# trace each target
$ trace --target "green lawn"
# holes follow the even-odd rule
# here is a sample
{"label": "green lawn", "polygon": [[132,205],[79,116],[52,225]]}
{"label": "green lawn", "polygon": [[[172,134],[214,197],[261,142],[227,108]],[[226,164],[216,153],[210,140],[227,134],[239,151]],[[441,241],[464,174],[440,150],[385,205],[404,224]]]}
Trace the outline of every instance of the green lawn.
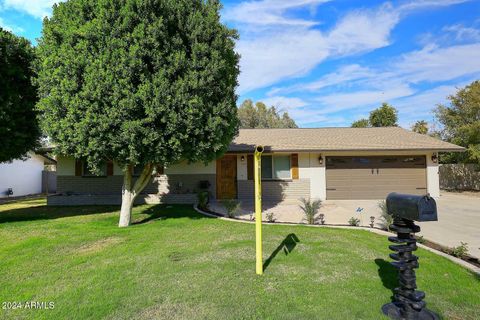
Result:
{"label": "green lawn", "polygon": [[[228,222],[199,215],[189,206],[136,206],[134,220],[140,223],[125,229],[117,228],[117,207],[46,207],[43,199],[0,205],[0,301],[53,301],[56,307],[51,310],[0,310],[1,319],[228,319],[383,319],[380,309],[383,304],[390,301],[392,288],[396,285],[396,272],[388,265],[388,241],[383,237],[364,231],[296,226],[264,226],[264,258],[267,264],[264,276],[255,276],[254,225]],[[424,250],[418,250],[421,266],[418,272],[418,288],[427,292],[427,306],[447,319],[480,319],[480,279],[456,264]]]}

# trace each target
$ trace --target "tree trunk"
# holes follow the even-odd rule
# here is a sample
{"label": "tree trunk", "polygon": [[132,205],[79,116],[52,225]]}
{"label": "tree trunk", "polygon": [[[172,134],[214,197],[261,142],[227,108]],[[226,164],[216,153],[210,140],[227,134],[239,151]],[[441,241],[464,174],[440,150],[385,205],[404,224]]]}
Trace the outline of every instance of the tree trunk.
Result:
{"label": "tree trunk", "polygon": [[124,180],[122,190],[122,203],[120,212],[119,227],[128,227],[131,223],[131,217],[132,209],[134,202],[136,198],[143,190],[147,185],[150,180],[154,166],[149,162],[144,168],[141,174],[132,186],[132,179],[133,165],[129,165],[125,168],[124,173]]}

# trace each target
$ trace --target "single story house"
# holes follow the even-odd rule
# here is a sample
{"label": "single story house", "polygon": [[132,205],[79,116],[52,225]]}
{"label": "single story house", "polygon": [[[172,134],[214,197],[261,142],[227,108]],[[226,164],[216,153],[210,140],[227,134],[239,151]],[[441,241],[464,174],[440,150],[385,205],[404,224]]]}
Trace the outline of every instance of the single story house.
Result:
{"label": "single story house", "polygon": [[[301,129],[241,129],[224,156],[206,165],[199,163],[181,163],[163,168],[144,191],[138,202],[189,203],[195,202],[197,191],[208,190],[213,199],[237,199],[241,201],[253,201],[254,192],[253,175],[253,153],[255,145],[262,145],[265,149],[262,158],[262,185],[264,202],[296,202],[302,197],[321,200],[384,199],[389,192],[420,194],[429,194],[434,197],[439,197],[438,152],[464,151],[464,148],[397,127],[379,128],[323,128]],[[122,170],[114,163],[106,163],[102,176],[93,176],[81,161],[68,157],[58,157],[57,174],[57,195],[49,198],[49,204],[59,205],[90,204],[120,204],[122,180]]]}
{"label": "single story house", "polygon": [[[42,193],[46,182],[45,177],[44,169],[46,165],[55,165],[56,161],[45,154],[41,152],[34,152],[32,151],[27,153],[26,159],[13,160],[9,162],[0,163],[0,198],[24,196]],[[52,191],[53,186],[51,186],[50,191]]]}

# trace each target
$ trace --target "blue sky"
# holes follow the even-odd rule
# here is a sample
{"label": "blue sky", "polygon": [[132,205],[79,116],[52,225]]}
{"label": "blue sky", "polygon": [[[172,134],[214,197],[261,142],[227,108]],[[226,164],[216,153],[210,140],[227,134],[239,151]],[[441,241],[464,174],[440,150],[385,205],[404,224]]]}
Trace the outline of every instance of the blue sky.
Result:
{"label": "blue sky", "polygon": [[[399,110],[400,124],[407,128],[417,120],[423,119],[433,123],[432,110],[436,104],[445,102],[447,96],[474,80],[480,79],[480,0],[430,0],[404,1],[286,0],[240,1],[223,0],[222,20],[241,34],[236,48],[242,56],[238,91],[240,104],[244,99],[260,100],[286,111],[303,127],[349,126],[352,121],[368,115],[369,111],[387,101]],[[51,13],[50,7],[56,0],[0,0],[0,25],[34,42],[41,34],[42,17]]]}

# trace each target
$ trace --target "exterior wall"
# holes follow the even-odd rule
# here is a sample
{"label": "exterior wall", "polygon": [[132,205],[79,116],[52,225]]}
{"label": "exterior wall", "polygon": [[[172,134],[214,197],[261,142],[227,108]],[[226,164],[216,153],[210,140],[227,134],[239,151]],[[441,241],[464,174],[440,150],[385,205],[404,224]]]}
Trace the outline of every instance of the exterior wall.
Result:
{"label": "exterior wall", "polygon": [[[57,191],[58,195],[54,197],[49,197],[48,202],[51,205],[99,204],[121,204],[121,193],[123,181],[123,173],[120,167],[114,164],[114,175],[103,177],[89,177],[75,176],[75,160],[70,157],[59,157],[57,169]],[[165,174],[152,178],[150,184],[143,190],[142,194],[137,201],[139,203],[194,203],[197,198],[197,193],[200,189],[200,181],[208,181],[210,185],[208,189],[211,196],[215,196],[215,186],[216,182],[215,175],[215,161],[205,165],[200,163],[190,164],[184,162],[165,169]],[[143,200],[148,196],[148,201]]]}
{"label": "exterior wall", "polygon": [[[313,200],[326,200],[326,181],[325,160],[323,156],[319,153],[299,153],[299,175],[300,179],[305,179],[310,181],[310,186],[309,195],[304,197],[309,197]],[[321,157],[323,158],[323,162],[321,165],[319,159]]]}
{"label": "exterior wall", "polygon": [[439,167],[438,160],[436,164],[431,160],[433,153],[430,153],[426,155],[427,163],[427,190],[430,195],[434,198],[439,198],[440,196]]}
{"label": "exterior wall", "polygon": [[28,153],[29,158],[25,161],[19,160],[14,160],[10,163],[0,163],[0,198],[7,197],[6,192],[8,188],[13,188],[13,196],[21,196],[41,193],[42,189],[42,172],[44,168],[44,162],[43,158],[32,153]]}
{"label": "exterior wall", "polygon": [[[297,180],[288,180],[262,181],[262,199],[266,202],[279,202],[283,201],[288,202],[298,202],[299,199],[304,197],[308,199],[310,191],[310,179],[299,179]],[[254,184],[253,180],[238,180],[238,199],[241,201],[254,201]]]}

